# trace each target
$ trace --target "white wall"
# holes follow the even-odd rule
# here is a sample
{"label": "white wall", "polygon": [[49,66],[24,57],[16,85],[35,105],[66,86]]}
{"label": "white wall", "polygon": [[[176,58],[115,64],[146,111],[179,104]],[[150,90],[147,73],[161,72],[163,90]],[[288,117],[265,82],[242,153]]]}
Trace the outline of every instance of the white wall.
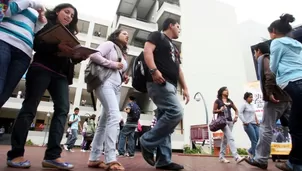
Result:
{"label": "white wall", "polygon": [[[212,115],[213,102],[215,101],[218,89],[223,86],[228,86],[230,93],[230,98],[235,102],[238,107],[242,104],[242,99],[244,91],[244,85],[246,82],[246,77],[239,36],[239,27],[236,20],[236,14],[234,8],[230,6],[214,0],[204,0],[200,1],[192,0],[180,0],[181,4],[182,16],[181,20],[183,48],[182,50],[183,62],[183,68],[191,97],[191,102],[185,106],[184,123],[185,143],[188,144],[190,139],[190,125],[205,123],[205,113],[202,104],[195,101],[193,97],[196,92],[201,92],[205,98],[211,121]],[[237,123],[234,128],[234,133],[238,147],[247,147],[250,145],[241,123]]]}
{"label": "white wall", "polygon": [[252,20],[247,20],[247,21],[240,23],[240,32],[241,48],[243,56],[244,64],[246,73],[247,81],[249,82],[256,81],[257,79],[254,64],[251,50],[251,46],[252,46],[263,41],[263,39],[269,39],[269,35],[267,30],[267,26],[264,25],[256,22]]}

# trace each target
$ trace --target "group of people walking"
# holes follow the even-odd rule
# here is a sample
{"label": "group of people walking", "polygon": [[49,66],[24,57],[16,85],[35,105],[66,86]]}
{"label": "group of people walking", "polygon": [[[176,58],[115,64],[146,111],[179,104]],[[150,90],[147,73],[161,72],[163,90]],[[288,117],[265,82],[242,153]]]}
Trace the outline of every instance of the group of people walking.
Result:
{"label": "group of people walking", "polygon": [[[277,119],[281,121],[282,126],[289,127],[292,142],[292,148],[287,162],[283,163],[277,163],[276,167],[281,170],[286,171],[302,171],[302,154],[301,147],[302,133],[301,135],[302,128],[300,123],[301,119],[302,107],[301,103],[302,99],[302,43],[292,38],[291,34],[293,30],[290,24],[295,20],[293,16],[289,14],[283,14],[279,19],[272,22],[268,28],[268,31],[272,40],[270,45],[266,42],[262,42],[254,46],[254,55],[258,65],[258,74],[264,102],[263,115],[261,123],[259,122],[252,104],[253,98],[253,94],[249,92],[244,93],[244,103],[238,111],[233,102],[228,97],[228,92],[227,87],[220,88],[218,92],[217,99],[214,104],[213,113],[217,113],[219,117],[225,117],[227,125],[222,129],[224,136],[221,145],[220,158],[220,162],[229,163],[224,157],[226,145],[228,143],[233,156],[240,161],[246,161],[249,165],[264,169],[268,169],[268,160],[270,156],[271,143],[273,139],[273,134]],[[251,142],[251,147],[248,151],[249,156],[241,159],[237,152],[234,142],[234,138],[231,132],[233,125],[237,120],[239,116],[242,121],[244,129],[248,136]],[[233,119],[230,110],[232,107],[236,113]]]}
{"label": "group of people walking", "polygon": [[[90,142],[92,147],[88,161],[88,167],[101,168],[109,170],[125,170],[122,164],[117,161],[116,148],[118,129],[121,118],[119,104],[121,93],[121,84],[130,80],[126,72],[128,65],[126,60],[129,36],[126,30],[119,29],[110,34],[107,41],[103,43],[95,50],[99,51],[89,56],[73,57],[73,47],[67,42],[62,42],[55,44],[45,42],[38,36],[59,23],[63,25],[75,36],[78,32],[77,28],[78,16],[77,10],[72,4],[65,3],[57,5],[53,10],[45,11],[43,5],[33,0],[12,0],[7,2],[3,11],[4,17],[0,23],[0,47],[2,51],[0,58],[0,108],[6,102],[26,70],[26,93],[22,106],[13,126],[11,141],[12,148],[7,154],[7,166],[17,168],[29,168],[32,164],[24,156],[25,151],[24,147],[30,126],[36,114],[38,105],[45,91],[48,90],[54,102],[54,111],[49,131],[49,137],[42,165],[43,167],[69,170],[75,168],[73,164],[65,161],[61,156],[62,149],[60,145],[69,111],[69,86],[72,82],[74,73],[74,65],[88,58],[95,64],[107,69],[107,75],[94,89],[96,95],[102,105],[102,113]],[[293,30],[289,23],[294,21],[293,15],[285,14],[271,24],[268,29],[273,40],[270,49],[263,43],[258,44],[255,49],[255,56],[258,62],[261,86],[265,103],[264,110],[264,116],[259,129],[259,123],[250,104],[252,99],[252,94],[248,93],[244,95],[245,104],[238,111],[232,100],[229,99],[227,87],[223,87],[219,90],[213,109],[213,113],[226,117],[227,123],[223,129],[224,135],[219,158],[221,162],[226,163],[230,162],[225,158],[225,151],[228,143],[237,164],[244,161],[254,166],[265,169],[269,155],[269,145],[272,139],[272,129],[277,119],[284,118],[288,123],[292,139],[292,148],[288,163],[276,165],[282,170],[302,171],[301,133],[302,129],[300,125],[302,108],[300,104],[302,100],[302,44],[286,35]],[[183,116],[183,108],[180,103],[177,94],[177,86],[179,81],[187,105],[190,99],[188,90],[180,64],[180,52],[171,40],[179,38],[180,26],[176,20],[169,18],[163,22],[163,31],[152,32],[145,43],[143,56],[145,64],[148,94],[157,107],[157,121],[153,128],[141,136],[140,141],[142,155],[148,164],[162,170],[180,170],[184,168],[182,165],[172,162],[171,135]],[[240,156],[237,152],[232,134],[233,124],[237,121],[239,116],[243,122],[244,128],[251,141],[250,158],[246,159]],[[125,125],[121,132],[121,137],[119,143],[119,154],[124,155],[123,149],[126,136],[131,143],[139,117],[133,117],[136,109],[132,103],[134,99],[130,99],[130,103],[125,110],[129,116]],[[64,148],[71,151],[77,136],[80,118],[76,110],[67,123],[71,125],[71,136]],[[129,155],[135,155],[132,144],[129,148]],[[103,149],[105,157],[103,161],[100,159]],[[235,118],[232,117],[231,108],[235,110]],[[65,56],[61,56],[59,52],[64,52]],[[289,113],[291,107],[289,119],[285,115]],[[156,158],[153,157],[156,150]],[[35,53],[32,58],[33,49]]]}

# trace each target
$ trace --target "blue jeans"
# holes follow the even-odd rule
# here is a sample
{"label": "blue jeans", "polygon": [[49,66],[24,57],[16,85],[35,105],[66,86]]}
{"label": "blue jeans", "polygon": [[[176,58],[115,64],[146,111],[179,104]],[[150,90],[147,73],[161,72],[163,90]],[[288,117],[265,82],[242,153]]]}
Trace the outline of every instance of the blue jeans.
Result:
{"label": "blue jeans", "polygon": [[180,103],[178,98],[177,93],[176,87],[168,82],[164,86],[152,82],[148,82],[147,85],[148,93],[150,97],[156,105],[158,110],[157,123],[154,128],[147,132],[143,134],[140,140],[142,146],[152,154],[157,147],[156,167],[159,167],[167,165],[171,163],[171,156],[172,152],[171,145],[171,135],[181,120],[183,116],[183,108]]}
{"label": "blue jeans", "polygon": [[71,129],[71,133],[68,137],[68,139],[65,145],[67,145],[68,150],[69,149],[72,149],[74,146],[76,142],[78,135],[78,129]]}
{"label": "blue jeans", "polygon": [[289,161],[293,166],[293,170],[296,171],[301,171],[302,169],[302,145],[301,147],[302,141],[302,123],[301,125],[302,117],[302,80],[296,80],[298,81],[291,82],[286,86],[284,90],[288,93],[292,100],[291,113],[289,119],[289,128],[292,140],[292,147],[291,151],[289,155]]}
{"label": "blue jeans", "polygon": [[117,137],[118,133],[119,123],[121,119],[121,115],[119,107],[120,95],[120,86],[113,85],[107,81],[102,85],[98,87],[95,91],[97,97],[100,101],[102,105],[102,111],[97,128],[96,129],[92,143],[92,149],[90,154],[89,161],[99,161],[101,154],[103,150],[104,143],[105,141],[105,163],[109,163],[112,162],[117,161],[116,156],[116,145]]}
{"label": "blue jeans", "polygon": [[120,132],[120,134],[118,144],[118,151],[120,155],[124,155],[125,153],[125,151],[126,137],[128,141],[127,140],[128,146],[128,150],[129,156],[133,156],[135,152],[135,145],[134,136],[136,127],[135,126],[131,126],[126,124]]}
{"label": "blue jeans", "polygon": [[248,136],[251,142],[251,148],[247,151],[254,156],[255,156],[255,152],[257,144],[259,137],[259,127],[258,125],[249,123],[250,124],[244,125],[244,129]]}
{"label": "blue jeans", "polygon": [[0,93],[0,109],[10,97],[15,88],[26,71],[29,66],[31,59],[29,56],[22,51],[15,47],[1,40],[0,41]]}

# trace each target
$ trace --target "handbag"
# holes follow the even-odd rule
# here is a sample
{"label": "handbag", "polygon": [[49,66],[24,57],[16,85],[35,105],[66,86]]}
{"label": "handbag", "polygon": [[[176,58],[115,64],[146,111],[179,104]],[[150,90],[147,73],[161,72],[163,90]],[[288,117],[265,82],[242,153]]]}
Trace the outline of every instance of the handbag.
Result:
{"label": "handbag", "polygon": [[[113,73],[113,69],[105,67],[93,62],[90,60],[85,70],[85,75],[84,80],[87,85],[87,92],[91,92],[106,81],[112,74]],[[114,44],[114,47],[117,52],[118,60],[120,62],[122,57],[122,53],[120,49],[117,45]]]}
{"label": "handbag", "polygon": [[221,116],[217,116],[216,120],[215,118],[215,114],[210,124],[209,125],[210,131],[215,132],[222,129],[227,125],[227,121],[225,115]]}

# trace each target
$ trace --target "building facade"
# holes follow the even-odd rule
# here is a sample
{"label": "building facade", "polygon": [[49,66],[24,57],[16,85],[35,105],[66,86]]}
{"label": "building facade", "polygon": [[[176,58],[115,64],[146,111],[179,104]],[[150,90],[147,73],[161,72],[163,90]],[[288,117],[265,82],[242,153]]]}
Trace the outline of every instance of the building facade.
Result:
{"label": "building facade", "polygon": [[[171,17],[180,20],[180,10],[179,1],[169,0],[121,0],[117,9],[115,17],[113,21],[106,21],[99,18],[81,13],[79,13],[79,18],[78,25],[79,33],[77,36],[81,44],[87,47],[95,48],[106,40],[110,33],[116,29],[121,29],[126,30],[129,34],[129,45],[127,61],[129,65],[128,73],[130,76],[130,80],[128,84],[123,84],[121,90],[120,110],[124,118],[126,118],[126,114],[122,112],[127,102],[128,97],[131,95],[136,96],[138,105],[141,107],[142,112],[140,121],[142,125],[149,126],[153,117],[155,107],[151,100],[147,94],[142,94],[134,90],[131,85],[131,71],[133,59],[143,51],[143,47],[148,35],[154,31],[161,30],[161,25],[166,18]],[[70,115],[75,107],[79,107],[80,111],[80,115],[84,118],[89,114],[95,114],[99,116],[101,112],[101,103],[95,98],[97,110],[94,112],[91,95],[87,92],[84,80],[84,71],[89,60],[86,60],[75,66],[75,76],[73,82],[69,89],[70,107]],[[34,130],[38,132],[31,131],[28,138],[38,145],[44,142],[42,140],[45,135],[43,131],[39,128],[40,124],[44,125],[44,130],[48,129],[53,110],[53,103],[48,92],[46,91],[40,103],[34,122],[36,128]],[[25,88],[25,75],[16,88],[11,97],[0,112],[0,126],[4,125],[8,131],[9,126],[13,121],[22,105]],[[173,149],[182,149],[184,140],[182,124],[181,122],[172,136]],[[181,38],[173,42],[181,49]],[[47,8],[53,8],[52,3]]]}

